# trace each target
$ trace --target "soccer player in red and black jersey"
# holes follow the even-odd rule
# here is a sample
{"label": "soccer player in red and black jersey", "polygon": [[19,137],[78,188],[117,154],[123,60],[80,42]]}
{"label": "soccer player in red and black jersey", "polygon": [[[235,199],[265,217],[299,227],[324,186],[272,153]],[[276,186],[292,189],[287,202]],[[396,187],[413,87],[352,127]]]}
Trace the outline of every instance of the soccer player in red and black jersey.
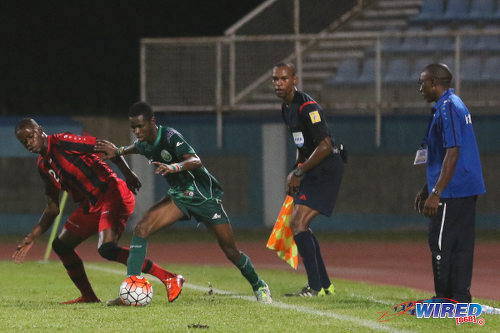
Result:
{"label": "soccer player in red and black jersey", "polygon": [[[25,118],[18,122],[15,129],[15,135],[27,150],[40,155],[38,159],[38,170],[45,184],[46,206],[38,222],[12,255],[16,263],[22,262],[26,254],[38,237],[50,228],[59,213],[59,197],[61,189],[65,191],[80,205],[70,216],[61,232],[52,243],[53,250],[58,255],[71,279],[82,294],[77,299],[64,302],[65,304],[99,302],[86,275],[83,263],[75,250],[80,243],[94,234],[99,233],[98,252],[102,257],[112,261],[116,261],[126,265],[130,249],[117,245],[118,241],[125,228],[126,222],[134,210],[135,202],[134,194],[141,186],[139,179],[130,169],[123,158],[117,158],[113,160],[125,176],[126,183],[121,179],[94,153],[95,137],[89,136],[81,136],[70,133],[47,135],[39,125],[32,118]],[[156,276],[166,285],[168,294],[171,279],[175,279],[175,275],[158,266],[147,258],[143,263],[142,271]]]}

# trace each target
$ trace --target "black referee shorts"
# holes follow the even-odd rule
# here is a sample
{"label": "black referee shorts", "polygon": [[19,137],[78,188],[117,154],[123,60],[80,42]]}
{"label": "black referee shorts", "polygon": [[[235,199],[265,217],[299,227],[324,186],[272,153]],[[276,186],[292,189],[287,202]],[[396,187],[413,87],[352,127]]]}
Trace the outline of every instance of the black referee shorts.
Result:
{"label": "black referee shorts", "polygon": [[341,182],[344,167],[344,163],[339,154],[332,154],[318,165],[307,172],[302,180],[298,193],[293,195],[295,205],[299,204],[307,206],[318,211],[321,215],[330,216],[335,205]]}

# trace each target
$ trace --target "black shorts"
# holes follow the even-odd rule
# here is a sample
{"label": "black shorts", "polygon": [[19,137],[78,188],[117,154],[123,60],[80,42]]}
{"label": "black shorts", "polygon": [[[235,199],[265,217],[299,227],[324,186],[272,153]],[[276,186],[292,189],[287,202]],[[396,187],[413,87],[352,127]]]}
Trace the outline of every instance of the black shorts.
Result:
{"label": "black shorts", "polygon": [[339,154],[335,154],[328,157],[318,165],[307,172],[302,180],[298,193],[293,195],[295,205],[299,204],[307,206],[318,211],[321,215],[330,216],[335,205],[341,182],[344,167],[344,163]]}

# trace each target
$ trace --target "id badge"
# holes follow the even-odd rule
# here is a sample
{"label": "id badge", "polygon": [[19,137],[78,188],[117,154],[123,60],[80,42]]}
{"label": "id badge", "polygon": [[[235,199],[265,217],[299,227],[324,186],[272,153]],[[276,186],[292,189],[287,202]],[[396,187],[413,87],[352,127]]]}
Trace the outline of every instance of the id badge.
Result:
{"label": "id badge", "polygon": [[427,150],[426,148],[422,148],[417,150],[414,162],[414,165],[426,164],[427,162]]}

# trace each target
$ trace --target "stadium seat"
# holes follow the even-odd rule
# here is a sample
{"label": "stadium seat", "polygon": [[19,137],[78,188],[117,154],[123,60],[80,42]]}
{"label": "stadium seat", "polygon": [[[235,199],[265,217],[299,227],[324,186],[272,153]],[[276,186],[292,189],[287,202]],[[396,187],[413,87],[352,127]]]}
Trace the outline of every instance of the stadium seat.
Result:
{"label": "stadium seat", "polygon": [[[461,35],[461,50],[466,51],[475,51],[477,46],[478,39],[478,35]],[[460,25],[459,30],[461,32],[468,32],[475,31],[477,30],[476,25],[468,24],[464,24],[466,25]]]}
{"label": "stadium seat", "polygon": [[496,10],[493,15],[493,19],[496,20],[500,19],[500,1],[497,0],[497,5]]}
{"label": "stadium seat", "polygon": [[[489,50],[500,50],[500,35],[480,35],[476,46],[477,46],[477,50],[482,50],[480,51]],[[484,27],[483,31],[496,30],[500,30],[500,25],[492,24],[491,24]]]}
{"label": "stadium seat", "polygon": [[325,81],[325,84],[336,84],[353,83],[357,81],[359,76],[359,59],[350,58],[343,61],[338,68],[337,73],[335,76]]}
{"label": "stadium seat", "polygon": [[469,18],[473,20],[487,20],[493,18],[494,8],[494,0],[473,0],[471,3],[471,8],[469,14]]}
{"label": "stadium seat", "polygon": [[384,74],[382,79],[384,83],[401,82],[407,82],[411,81],[410,72],[410,64],[408,58],[404,57],[405,58],[398,58],[390,59],[388,64],[387,69]]}
{"label": "stadium seat", "polygon": [[460,67],[461,80],[468,81],[479,81],[481,78],[481,56],[476,55],[474,56],[465,57],[460,63]]}
{"label": "stadium seat", "polygon": [[375,82],[376,70],[376,68],[375,59],[371,58],[370,59],[366,59],[363,63],[363,67],[360,75],[358,81],[360,83],[371,83]]}
{"label": "stadium seat", "polygon": [[469,1],[467,0],[448,0],[446,9],[444,15],[443,14],[443,19],[449,21],[455,21],[466,20],[468,17],[468,11]]}
{"label": "stadium seat", "polygon": [[[454,44],[455,42],[453,37],[443,36],[429,36],[426,46],[427,51],[450,51],[454,49]],[[432,31],[441,32],[445,33],[449,31],[449,26],[439,26],[432,29]]]}
{"label": "stadium seat", "polygon": [[[403,42],[400,47],[402,51],[420,52],[425,51],[426,47],[426,38],[424,37],[409,36],[405,37]],[[410,26],[407,31],[408,32],[415,32],[424,31],[424,28],[420,26]]]}
{"label": "stadium seat", "polygon": [[[400,50],[402,41],[401,37],[389,37],[381,40],[382,45],[381,43],[382,52],[396,52]],[[383,30],[386,32],[396,32],[400,33],[401,29],[391,26]]]}
{"label": "stadium seat", "polygon": [[410,17],[410,22],[414,22],[416,23],[432,21],[438,19],[442,16],[443,12],[444,4],[443,0],[424,0],[419,14],[411,18]]}
{"label": "stadium seat", "polygon": [[482,80],[491,81],[500,81],[500,57],[496,56],[491,56],[486,58],[484,64],[483,69],[481,73],[481,78]]}

